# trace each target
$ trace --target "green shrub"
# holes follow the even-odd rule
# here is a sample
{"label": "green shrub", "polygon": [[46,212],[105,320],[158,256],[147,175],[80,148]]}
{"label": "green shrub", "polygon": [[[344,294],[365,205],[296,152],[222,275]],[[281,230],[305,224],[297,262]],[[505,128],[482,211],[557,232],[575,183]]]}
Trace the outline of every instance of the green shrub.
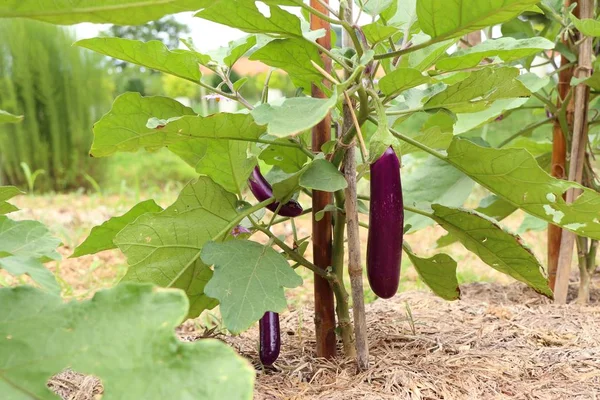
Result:
{"label": "green shrub", "polygon": [[32,171],[42,170],[46,172],[38,178],[35,189],[48,190],[65,190],[89,185],[83,174],[98,175],[101,164],[97,161],[91,163],[88,153],[92,139],[91,127],[96,120],[110,108],[112,82],[105,72],[104,58],[72,45],[76,39],[70,30],[42,23],[19,20],[13,20],[0,23],[0,99],[0,108],[21,115],[26,115],[23,124],[0,125],[0,182],[25,187],[27,180],[21,163],[25,163]]}

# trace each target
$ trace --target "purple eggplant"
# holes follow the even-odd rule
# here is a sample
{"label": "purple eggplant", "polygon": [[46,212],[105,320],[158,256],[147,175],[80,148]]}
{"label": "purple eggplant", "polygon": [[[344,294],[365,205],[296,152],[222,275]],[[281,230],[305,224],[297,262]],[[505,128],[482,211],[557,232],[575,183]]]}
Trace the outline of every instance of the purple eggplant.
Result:
{"label": "purple eggplant", "polygon": [[399,159],[391,147],[385,151],[381,157],[370,165],[370,205],[369,230],[367,248],[367,273],[370,286],[374,293],[381,298],[392,298],[397,291],[399,284],[403,237],[404,214]]}
{"label": "purple eggplant", "polygon": [[259,322],[260,346],[260,352],[259,350],[260,359],[263,365],[268,366],[272,365],[277,359],[279,355],[281,343],[280,336],[280,332],[279,317],[278,313],[267,311]]}
{"label": "purple eggplant", "polygon": [[[266,200],[272,197],[273,195],[272,187],[262,175],[258,166],[254,168],[248,182],[251,191],[259,202]],[[302,214],[303,209],[297,201],[292,199],[282,206],[278,214],[285,217],[296,217]],[[267,208],[272,211],[275,212],[279,206],[279,202],[275,202],[268,205]]]}

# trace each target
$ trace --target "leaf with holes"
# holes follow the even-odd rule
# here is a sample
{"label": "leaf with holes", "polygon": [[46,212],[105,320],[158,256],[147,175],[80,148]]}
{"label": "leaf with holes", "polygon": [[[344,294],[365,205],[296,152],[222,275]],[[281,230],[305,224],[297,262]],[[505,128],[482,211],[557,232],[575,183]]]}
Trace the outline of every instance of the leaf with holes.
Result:
{"label": "leaf with holes", "polygon": [[246,240],[232,240],[222,243],[211,242],[206,244],[202,251],[202,261],[208,265],[214,265],[214,276],[205,288],[207,294],[220,300],[220,308],[226,327],[234,334],[240,333],[248,328],[262,317],[266,311],[281,312],[287,307],[283,287],[292,288],[302,285],[302,279],[290,266],[284,257],[270,247]]}

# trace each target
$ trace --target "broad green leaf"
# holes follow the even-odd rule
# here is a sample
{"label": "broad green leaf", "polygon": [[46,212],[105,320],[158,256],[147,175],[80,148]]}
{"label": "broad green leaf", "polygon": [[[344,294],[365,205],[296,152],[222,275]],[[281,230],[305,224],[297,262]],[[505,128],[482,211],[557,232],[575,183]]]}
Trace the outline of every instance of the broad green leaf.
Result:
{"label": "broad green leaf", "polygon": [[[426,146],[433,149],[446,150],[450,144],[454,136],[452,132],[443,131],[438,127],[431,127],[423,132],[419,133],[412,137],[413,139]],[[401,142],[400,149],[402,155],[406,155],[417,152],[422,152],[423,150],[405,142]]]}
{"label": "broad green leaf", "polygon": [[192,343],[182,343],[173,332],[183,321],[188,305],[186,298],[180,291],[157,290],[149,285],[124,284],[111,289],[98,292],[91,300],[64,302],[61,298],[27,286],[0,289],[0,354],[0,390],[3,400],[60,399],[46,387],[49,378],[68,367],[85,374],[93,375],[101,379],[104,389],[103,400],[130,399],[160,400],[167,399],[252,399],[255,370],[248,362],[220,340],[205,339]]}
{"label": "broad green leaf", "polygon": [[520,81],[516,79],[519,75],[518,68],[504,67],[502,68],[486,68],[474,72],[466,79],[454,85],[450,86],[444,91],[433,96],[425,105],[426,109],[444,108],[456,113],[463,113],[480,111],[488,107],[493,101],[501,99],[523,97],[531,94]]}
{"label": "broad green leaf", "polygon": [[323,77],[319,71],[312,65],[311,61],[323,66],[319,53],[316,47],[303,39],[288,39],[274,40],[270,42],[265,46],[254,52],[250,57],[251,60],[258,60],[272,67],[279,68],[287,72],[295,86],[310,90],[311,83],[321,81]]}
{"label": "broad green leaf", "polygon": [[582,81],[582,83],[584,83],[592,88],[592,89],[596,90],[600,90],[600,71],[594,71],[592,75],[588,78]]}
{"label": "broad green leaf", "polygon": [[430,82],[430,77],[422,75],[420,71],[412,68],[399,68],[385,76],[379,80],[379,87],[383,93],[389,96],[400,93],[402,91]]}
{"label": "broad green leaf", "polygon": [[399,32],[399,28],[395,27],[396,26],[385,25],[379,20],[372,23],[362,26],[363,31],[366,38],[369,43],[374,44],[385,40],[391,37],[398,32]]}
{"label": "broad green leaf", "polygon": [[[448,161],[477,182],[510,203],[539,218],[584,236],[600,239],[600,194],[590,189],[585,188],[573,182],[553,178],[542,169],[534,157],[524,149],[498,149],[481,147],[467,140],[455,138],[448,149]],[[570,188],[582,189],[583,193],[571,204],[567,204],[562,196]]]}
{"label": "broad green leaf", "polygon": [[54,293],[59,293],[59,287],[53,274],[42,263],[52,260],[57,260],[61,258],[56,249],[61,241],[53,237],[44,225],[36,221],[15,221],[0,215],[0,268],[15,276],[26,274],[45,289]]}
{"label": "broad green leaf", "polygon": [[539,2],[539,0],[490,0],[486,1],[476,0],[463,0],[459,2],[449,2],[445,0],[417,0],[417,7],[418,20],[422,30],[436,41],[462,36],[470,32],[477,31],[487,27],[508,21],[518,16],[524,11]]}
{"label": "broad green leaf", "polygon": [[337,100],[337,95],[335,90],[333,96],[327,99],[323,99],[308,97],[301,97],[287,98],[280,104],[262,104],[254,109],[251,113],[258,125],[267,125],[267,133],[274,136],[281,137],[286,137],[298,134],[315,126],[324,119],[336,104]]}
{"label": "broad green leaf", "polygon": [[31,221],[27,220],[17,221],[12,220],[5,216],[0,216],[0,257],[10,255],[32,257],[46,261],[51,260],[59,260],[61,257],[55,249],[61,244],[60,240],[52,236],[46,227],[38,221]]}
{"label": "broad green leaf", "polygon": [[520,75],[517,79],[531,92],[533,93],[537,92],[548,85],[551,80],[549,76],[539,77],[536,73],[528,72]]}
{"label": "broad green leaf", "polygon": [[493,220],[481,214],[471,211],[446,207],[435,203],[432,207],[434,212],[433,217],[441,226],[455,237],[469,250],[475,254],[483,261],[493,268],[531,286],[536,291],[552,298],[552,292],[548,285],[547,279],[541,272],[542,267],[540,263],[529,249],[525,247],[520,237],[507,232]]}
{"label": "broad green leaf", "polygon": [[148,0],[141,2],[137,0],[89,0],[76,2],[64,0],[51,1],[15,0],[7,0],[0,3],[0,18],[29,18],[57,24],[74,24],[83,22],[102,23],[108,23],[120,25],[138,25],[150,21],[157,20],[166,15],[189,11],[194,11],[203,6],[206,0]]}
{"label": "broad green leaf", "polygon": [[150,117],[165,120],[164,124],[171,118],[180,117],[184,115],[195,115],[193,110],[170,98],[156,96],[152,97],[143,97],[138,93],[131,92],[123,94],[116,98],[110,111],[99,120],[94,126],[94,139],[90,153],[93,157],[105,157],[118,152],[134,152],[144,148],[150,150],[158,149],[185,139],[178,135],[168,134],[162,131],[163,125],[159,125],[154,128],[146,126]]}
{"label": "broad green leaf", "polygon": [[241,193],[252,170],[257,164],[256,156],[249,154],[249,143],[256,142],[266,129],[256,124],[251,116],[247,114],[240,114],[218,113],[207,117],[197,116],[187,116],[172,119],[161,128],[161,132],[169,137],[178,137],[182,140],[169,146],[169,150],[176,154],[193,167],[201,174],[207,175],[228,191],[234,193]]}
{"label": "broad green leaf", "polygon": [[[304,169],[288,176],[277,177],[275,180],[272,180],[273,195],[276,199],[282,203],[289,201],[292,197],[300,188],[299,182],[301,177],[305,170]],[[269,174],[269,178],[273,176],[272,174]]]}
{"label": "broad green leaf", "polygon": [[348,186],[345,178],[343,175],[333,164],[326,160],[322,159],[318,159],[310,163],[300,178],[299,184],[306,189],[324,191],[329,192],[333,192],[344,189]]}
{"label": "broad green leaf", "polygon": [[[403,171],[402,182],[404,204],[429,211],[432,203],[439,203],[453,207],[462,206],[470,194],[473,188],[473,181],[460,171],[443,161],[433,157],[428,157],[424,163],[407,172]],[[432,224],[430,219],[418,214],[405,212],[405,224],[412,226],[409,232],[414,232]]]}
{"label": "broad green leaf", "polygon": [[572,14],[569,15],[573,24],[577,29],[580,32],[584,35],[587,36],[597,37],[600,36],[600,21],[593,19],[579,19]]}
{"label": "broad green leaf", "polygon": [[457,264],[455,260],[447,254],[441,253],[429,258],[422,258],[413,253],[411,249],[406,244],[402,247],[408,256],[422,281],[437,295],[446,300],[456,300],[460,298],[460,290],[456,276]]}
{"label": "broad green leaf", "polygon": [[242,30],[249,33],[278,34],[289,36],[302,37],[302,33],[300,19],[294,15],[280,8],[271,2],[269,6],[270,15],[268,18],[260,12],[253,0],[216,0],[206,8],[195,15],[197,17]]}
{"label": "broad green leaf", "polygon": [[93,228],[88,236],[74,251],[70,258],[74,258],[90,254],[94,254],[106,250],[117,248],[113,241],[117,234],[126,226],[134,221],[140,216],[147,213],[156,213],[162,211],[162,207],[158,206],[153,200],[147,200],[136,205],[123,215],[111,218],[102,224]]}
{"label": "broad green leaf", "polygon": [[6,201],[18,195],[25,194],[21,190],[14,186],[0,186],[0,215],[9,214],[7,213],[13,212],[19,209]]}
{"label": "broad green leaf", "polygon": [[[286,173],[293,173],[301,170],[308,158],[304,152],[297,148],[274,145],[273,144],[266,147],[260,154],[259,158],[267,164],[279,167]],[[278,139],[277,142],[281,141],[283,143],[291,143],[286,139]]]}
{"label": "broad green leaf", "polygon": [[417,20],[416,5],[417,0],[395,0],[390,7],[385,10],[382,14],[382,17],[386,19],[388,24],[408,31]]}
{"label": "broad green leaf", "polygon": [[[456,43],[458,39],[451,39],[430,45],[423,49],[412,52],[403,57],[400,61],[399,67],[412,68],[422,71],[426,70],[437,62],[438,60],[447,56],[446,52],[450,47]],[[431,39],[428,35],[421,33],[413,36],[411,40],[416,45],[429,41]]]}
{"label": "broad green leaf", "polygon": [[204,294],[204,287],[212,276],[212,270],[200,260],[200,253],[205,243],[217,239],[222,230],[238,217],[236,209],[236,197],[222,188],[207,177],[201,177],[187,185],[180,194],[176,202],[160,213],[148,213],[141,216],[118,233],[114,242],[127,257],[129,267],[124,281],[150,282],[162,287],[170,287],[183,289],[190,300],[190,308],[188,316],[192,318],[198,316],[203,310],[212,308],[218,303]]}
{"label": "broad green leaf", "polygon": [[498,57],[504,62],[509,62],[513,61],[536,54],[543,50],[549,50],[554,48],[554,43],[542,37],[535,37],[519,40],[508,37],[503,37],[497,39],[487,40],[473,47],[460,50],[454,53],[449,57],[441,60],[436,63],[436,69],[445,71],[471,68],[477,66],[483,59],[493,57]]}
{"label": "broad green leaf", "polygon": [[524,39],[534,37],[536,34],[533,28],[531,21],[523,21],[517,17],[509,21],[502,24],[501,30],[503,37],[512,37],[516,39]]}
{"label": "broad green leaf", "polygon": [[3,110],[0,110],[0,124],[9,123],[17,123],[22,121],[24,117],[15,115]]}
{"label": "broad green leaf", "polygon": [[[478,207],[474,211],[491,218],[497,221],[501,221],[516,211],[518,208],[495,195],[490,195],[481,200]],[[440,237],[437,241],[437,247],[440,248],[447,246],[457,241],[457,238],[448,233],[447,235]]]}
{"label": "broad green leaf", "polygon": [[44,289],[52,293],[56,294],[60,293],[60,288],[53,273],[45,267],[45,265],[37,258],[24,255],[18,256],[11,256],[0,258],[0,267],[9,273],[14,276],[27,275]]}
{"label": "broad green leaf", "polygon": [[237,334],[245,330],[262,317],[266,311],[281,312],[287,308],[283,287],[292,288],[302,285],[302,279],[290,266],[283,256],[270,247],[246,240],[232,240],[222,243],[211,242],[206,244],[202,251],[202,260],[208,265],[214,265],[214,276],[205,288],[207,294],[220,300],[220,309],[225,325],[232,333]]}
{"label": "broad green leaf", "polygon": [[77,45],[111,57],[156,70],[182,78],[196,83],[200,82],[201,74],[198,64],[203,64],[207,61],[201,55],[195,52],[181,49],[169,50],[161,41],[155,40],[147,42],[118,38],[107,37],[81,40],[75,43]]}
{"label": "broad green leaf", "polygon": [[256,45],[257,41],[256,36],[251,35],[244,38],[229,42],[226,47],[222,47],[214,51],[209,53],[213,60],[214,60],[220,64],[225,65],[230,68],[251,49]]}
{"label": "broad green leaf", "polygon": [[357,5],[366,13],[372,16],[377,16],[391,6],[393,2],[398,0],[354,0]]}
{"label": "broad green leaf", "polygon": [[494,102],[486,109],[478,112],[459,114],[457,114],[457,120],[453,132],[456,135],[467,132],[497,118],[499,116],[505,111],[518,108],[524,104],[530,99],[526,98],[519,98],[513,99],[510,98],[506,99],[501,99]]}

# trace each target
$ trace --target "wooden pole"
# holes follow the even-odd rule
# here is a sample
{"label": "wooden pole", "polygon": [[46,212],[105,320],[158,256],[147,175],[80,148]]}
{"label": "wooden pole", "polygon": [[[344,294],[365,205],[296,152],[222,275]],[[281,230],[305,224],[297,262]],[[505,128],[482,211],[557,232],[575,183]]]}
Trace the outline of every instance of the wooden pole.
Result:
{"label": "wooden pole", "polygon": [[[585,159],[585,150],[587,145],[588,127],[589,86],[581,83],[575,87],[575,111],[573,125],[573,130],[568,177],[570,181],[582,182]],[[567,299],[569,280],[576,234],[569,231],[563,231],[561,241],[554,294],[556,304],[565,304]],[[581,43],[579,49],[578,64],[574,74],[578,79],[582,80],[590,76],[592,71],[592,38],[579,36]],[[580,0],[578,4],[580,19],[593,19],[594,5],[594,0]],[[566,203],[572,203],[581,192],[579,189],[568,189],[566,197]]]}
{"label": "wooden pole", "polygon": [[[335,313],[333,292],[327,280],[315,274],[314,279],[315,322],[316,340],[316,352],[318,357],[333,358],[336,354]],[[327,212],[319,222],[314,216],[327,205],[332,203],[332,194],[325,192],[313,191],[312,205],[313,209],[312,231],[314,262],[318,267],[325,269],[332,265],[332,236],[331,213]],[[314,152],[319,152],[322,145],[331,139],[331,120],[329,115],[312,130],[312,147]],[[331,43],[330,24],[311,14],[310,21],[311,30],[325,29],[325,36],[317,40],[319,44],[327,49],[331,49]],[[317,0],[310,0],[310,6],[318,10],[322,13],[328,15],[328,10]],[[323,91],[313,84],[311,90],[313,98],[325,98]],[[326,71],[331,72],[331,61],[326,55],[321,54]],[[328,0],[320,0],[324,3],[328,4]],[[322,80],[324,84],[328,84],[326,80]]]}

